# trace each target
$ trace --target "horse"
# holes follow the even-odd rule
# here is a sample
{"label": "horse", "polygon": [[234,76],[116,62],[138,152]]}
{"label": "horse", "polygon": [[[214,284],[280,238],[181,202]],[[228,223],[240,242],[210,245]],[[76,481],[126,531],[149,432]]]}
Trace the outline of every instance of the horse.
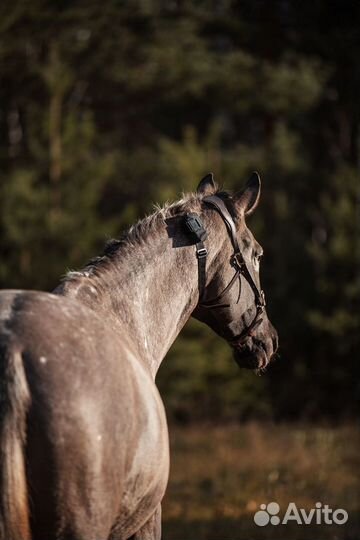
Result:
{"label": "horse", "polygon": [[219,189],[211,173],[202,179],[196,190],[175,203],[165,205],[129,229],[122,237],[107,244],[102,255],[91,260],[82,270],[68,273],[52,293],[4,289],[0,297],[0,540],[159,540],[161,536],[161,504],[167,485],[169,470],[169,443],[165,411],[155,383],[155,375],[169,348],[191,315],[208,325],[232,347],[239,366],[263,371],[277,349],[277,333],[268,318],[259,278],[259,262],[263,250],[246,225],[245,218],[255,210],[260,196],[260,177],[254,172],[243,190],[233,195]]}

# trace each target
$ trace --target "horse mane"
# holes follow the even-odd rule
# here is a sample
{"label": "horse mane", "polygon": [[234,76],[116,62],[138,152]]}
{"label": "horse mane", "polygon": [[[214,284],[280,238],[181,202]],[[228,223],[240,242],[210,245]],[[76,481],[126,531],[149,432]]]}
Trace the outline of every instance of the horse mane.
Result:
{"label": "horse mane", "polygon": [[[188,193],[183,193],[180,200],[173,202],[166,202],[162,205],[155,204],[153,213],[141,219],[136,223],[132,225],[121,235],[119,239],[110,239],[106,242],[102,254],[91,259],[89,261],[81,271],[71,271],[67,272],[62,281],[67,281],[82,277],[87,277],[98,274],[100,268],[113,261],[116,256],[120,254],[124,256],[131,251],[134,247],[145,243],[151,233],[155,231],[158,225],[167,219],[191,212],[201,212],[201,203],[204,196],[205,195],[193,192]],[[225,201],[231,213],[235,214],[231,200],[231,195],[224,191],[220,191],[220,187],[216,184],[212,194],[216,194]]]}

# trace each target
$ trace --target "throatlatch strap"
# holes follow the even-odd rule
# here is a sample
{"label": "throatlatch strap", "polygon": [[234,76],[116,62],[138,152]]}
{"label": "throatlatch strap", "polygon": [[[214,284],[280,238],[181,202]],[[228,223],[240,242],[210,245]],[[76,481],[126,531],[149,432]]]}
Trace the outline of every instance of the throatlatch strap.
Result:
{"label": "throatlatch strap", "polygon": [[198,242],[196,245],[196,253],[198,261],[198,280],[199,300],[200,302],[203,297],[206,285],[206,266],[207,250],[205,247],[203,242]]}
{"label": "throatlatch strap", "polygon": [[233,276],[231,280],[225,288],[220,294],[213,298],[207,300],[201,303],[201,307],[209,309],[218,308],[229,308],[231,304],[221,303],[219,302],[223,296],[225,296],[227,292],[231,289],[237,280],[239,280],[239,291],[238,298],[236,302],[237,304],[240,301],[241,285],[240,271],[238,268]]}

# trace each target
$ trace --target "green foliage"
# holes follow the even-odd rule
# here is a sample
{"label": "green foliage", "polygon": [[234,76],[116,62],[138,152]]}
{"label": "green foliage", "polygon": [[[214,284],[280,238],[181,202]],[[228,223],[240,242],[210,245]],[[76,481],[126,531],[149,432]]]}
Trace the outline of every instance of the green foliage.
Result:
{"label": "green foliage", "polygon": [[[360,323],[360,312],[355,308],[360,295],[360,276],[359,272],[360,264],[358,210],[359,175],[352,169],[347,166],[342,166],[329,178],[330,184],[320,195],[320,206],[314,211],[317,218],[318,224],[308,245],[308,249],[316,265],[316,276],[317,300],[316,304],[309,312],[309,322],[315,329],[331,339],[346,341],[340,344],[341,348],[347,347],[349,352],[357,342]],[[337,351],[339,346],[335,344]]]}
{"label": "green foliage", "polygon": [[0,5],[0,287],[52,288],[67,269],[79,267],[99,251],[104,238],[119,234],[121,229],[151,209],[151,203],[177,198],[181,191],[192,190],[202,175],[212,169],[218,182],[234,190],[240,190],[250,170],[258,169],[264,179],[262,203],[249,224],[266,251],[261,277],[269,300],[269,312],[280,333],[280,358],[261,379],[248,372],[239,373],[225,344],[195,323],[190,323],[174,346],[158,377],[170,413],[179,418],[224,418],[347,414],[353,411],[358,392],[359,306],[359,133],[360,128],[359,11],[354,5],[345,10],[340,5],[318,2],[308,7],[300,3],[206,2],[167,3],[150,2],[54,3],[47,0],[17,1]]}

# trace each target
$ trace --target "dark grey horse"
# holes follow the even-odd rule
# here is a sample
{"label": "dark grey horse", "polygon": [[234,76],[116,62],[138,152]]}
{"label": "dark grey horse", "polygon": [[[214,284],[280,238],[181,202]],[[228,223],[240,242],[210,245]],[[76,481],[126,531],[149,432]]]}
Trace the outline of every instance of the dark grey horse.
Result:
{"label": "dark grey horse", "polygon": [[95,259],[79,272],[71,272],[53,293],[9,290],[0,294],[0,540],[77,540],[160,539],[161,503],[168,480],[169,460],[168,434],[164,409],[154,382],[156,373],[169,348],[191,315],[205,322],[230,343],[239,364],[257,369],[266,367],[277,346],[277,335],[267,317],[259,279],[259,259],[263,251],[245,224],[245,217],[255,209],[260,195],[260,180],[255,173],[242,193],[232,196],[218,191],[210,174],[200,182],[197,192],[159,210],[133,227],[122,239],[108,244],[102,256]]}

